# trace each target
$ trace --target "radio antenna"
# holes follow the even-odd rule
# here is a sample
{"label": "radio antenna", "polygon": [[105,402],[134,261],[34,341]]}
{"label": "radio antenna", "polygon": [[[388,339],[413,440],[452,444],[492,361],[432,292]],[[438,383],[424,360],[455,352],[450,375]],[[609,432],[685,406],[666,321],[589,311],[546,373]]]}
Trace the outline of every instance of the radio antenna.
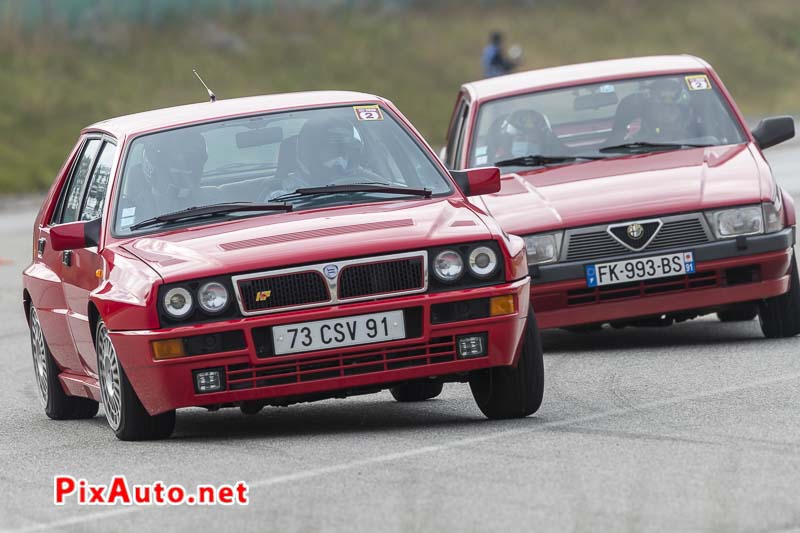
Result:
{"label": "radio antenna", "polygon": [[192,70],[194,74],[207,91],[210,102],[215,102],[217,98],[214,92],[209,88],[195,69]]}

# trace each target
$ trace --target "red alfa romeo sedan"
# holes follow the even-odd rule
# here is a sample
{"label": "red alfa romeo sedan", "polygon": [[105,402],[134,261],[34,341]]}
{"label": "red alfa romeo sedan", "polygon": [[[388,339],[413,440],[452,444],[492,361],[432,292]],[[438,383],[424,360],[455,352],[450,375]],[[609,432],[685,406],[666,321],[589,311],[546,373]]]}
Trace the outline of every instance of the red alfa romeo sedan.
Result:
{"label": "red alfa romeo sedan", "polygon": [[314,92],[244,98],[175,107],[108,120],[83,129],[34,222],[33,262],[24,272],[24,306],[30,328],[36,381],[47,416],[58,419],[93,417],[102,401],[108,423],[121,440],[164,438],[174,430],[176,408],[239,406],[244,413],[256,413],[265,405],[282,405],[389,390],[398,401],[425,400],[440,394],[443,382],[469,382],[479,408],[490,418],[522,417],[536,412],[542,400],[544,369],[536,322],[529,310],[529,279],[523,239],[506,235],[493,219],[467,201],[466,197],[499,191],[501,177],[497,168],[447,172],[411,125],[389,101],[370,95],[345,92]]}
{"label": "red alfa romeo sedan", "polygon": [[453,169],[493,165],[503,169],[502,191],[472,200],[495,216],[505,230],[525,237],[532,280],[531,296],[540,328],[599,329],[603,324],[661,326],[716,312],[722,321],[749,320],[757,316],[766,337],[788,337],[800,333],[800,286],[795,255],[795,215],[792,197],[777,185],[761,151],[795,136],[791,117],[766,118],[752,132],[710,64],[692,56],[667,56],[607,61],[536,70],[464,84],[455,106],[443,159]]}

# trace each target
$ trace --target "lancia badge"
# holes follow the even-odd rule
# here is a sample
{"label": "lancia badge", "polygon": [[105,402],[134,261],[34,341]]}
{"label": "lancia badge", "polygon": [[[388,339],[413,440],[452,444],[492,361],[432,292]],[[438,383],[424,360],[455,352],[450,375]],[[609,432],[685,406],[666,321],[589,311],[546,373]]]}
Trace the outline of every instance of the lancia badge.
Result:
{"label": "lancia badge", "polygon": [[322,270],[326,277],[331,280],[335,279],[338,273],[339,269],[337,265],[333,264],[329,264],[324,266]]}

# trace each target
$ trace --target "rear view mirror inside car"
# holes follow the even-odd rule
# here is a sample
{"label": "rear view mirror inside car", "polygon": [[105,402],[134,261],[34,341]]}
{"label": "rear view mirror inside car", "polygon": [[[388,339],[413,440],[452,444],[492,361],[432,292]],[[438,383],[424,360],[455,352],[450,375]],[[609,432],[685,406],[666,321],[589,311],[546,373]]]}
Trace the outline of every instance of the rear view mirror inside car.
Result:
{"label": "rear view mirror inside car", "polygon": [[616,105],[619,100],[616,92],[598,92],[577,96],[573,103],[574,110],[578,110],[597,109],[601,107]]}
{"label": "rear view mirror inside car", "polygon": [[281,127],[269,127],[248,131],[244,131],[236,134],[236,143],[238,148],[248,148],[258,146],[262,146],[277,143],[283,141],[283,132]]}

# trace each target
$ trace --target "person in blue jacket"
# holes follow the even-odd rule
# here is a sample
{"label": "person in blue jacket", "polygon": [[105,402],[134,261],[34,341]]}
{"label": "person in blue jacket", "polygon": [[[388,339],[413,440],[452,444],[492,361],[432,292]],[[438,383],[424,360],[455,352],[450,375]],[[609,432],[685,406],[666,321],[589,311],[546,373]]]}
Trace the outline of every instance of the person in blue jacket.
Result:
{"label": "person in blue jacket", "polygon": [[515,66],[514,62],[505,57],[503,49],[503,36],[500,32],[496,31],[490,34],[490,39],[482,54],[482,65],[485,78],[498,76],[506,74],[512,71]]}

